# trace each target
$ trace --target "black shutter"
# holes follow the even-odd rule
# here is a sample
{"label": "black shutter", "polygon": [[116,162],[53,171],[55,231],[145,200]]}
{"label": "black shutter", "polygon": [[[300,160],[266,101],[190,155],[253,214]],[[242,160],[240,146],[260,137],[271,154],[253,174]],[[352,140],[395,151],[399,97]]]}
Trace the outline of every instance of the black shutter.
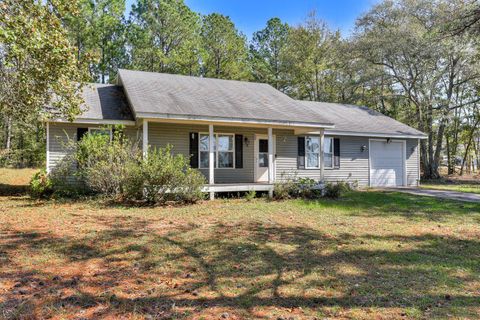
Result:
{"label": "black shutter", "polygon": [[77,128],[77,141],[80,141],[83,137],[84,135],[88,133],[88,128]]}
{"label": "black shutter", "polygon": [[195,132],[191,132],[189,135],[190,147],[189,145],[190,161],[190,166],[193,168],[198,168],[199,156],[198,143],[199,145],[199,134]]}
{"label": "black shutter", "polygon": [[334,168],[340,168],[340,139],[338,138],[334,138],[333,140],[333,144],[334,162]]}
{"label": "black shutter", "polygon": [[305,169],[305,137],[298,137],[298,144],[297,149],[298,147],[297,158],[297,163],[298,169]]}
{"label": "black shutter", "polygon": [[235,167],[238,168],[243,168],[243,135],[235,135]]}

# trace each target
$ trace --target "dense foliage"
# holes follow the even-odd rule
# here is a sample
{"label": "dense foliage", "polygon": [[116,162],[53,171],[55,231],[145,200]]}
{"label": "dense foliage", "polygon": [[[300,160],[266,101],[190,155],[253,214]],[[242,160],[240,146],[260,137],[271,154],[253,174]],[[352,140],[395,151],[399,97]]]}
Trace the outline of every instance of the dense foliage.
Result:
{"label": "dense foliage", "polygon": [[[204,16],[195,12],[182,0],[138,0],[133,3],[129,17],[125,16],[126,0],[26,1],[4,0],[0,4],[0,74],[5,81],[0,83],[1,137],[7,164],[16,165],[37,164],[43,156],[25,157],[25,153],[11,153],[10,149],[42,153],[43,126],[37,122],[39,109],[50,99],[53,92],[62,98],[54,101],[58,112],[74,116],[79,109],[71,79],[80,81],[87,66],[90,81],[113,82],[118,68],[123,68],[229,79],[250,80],[268,83],[296,99],[324,101],[365,105],[426,132],[429,138],[421,143],[422,171],[427,178],[438,178],[440,164],[447,164],[449,173],[466,171],[472,161],[480,158],[478,90],[479,86],[478,5],[467,0],[414,0],[382,1],[358,18],[354,32],[348,37],[332,29],[312,11],[299,25],[288,25],[277,18],[268,19],[265,27],[253,34],[250,43],[229,17],[215,12]],[[52,52],[47,55],[37,54],[44,51]]]}
{"label": "dense foliage", "polygon": [[144,201],[150,203],[163,203],[170,201],[185,203],[193,203],[203,198],[202,188],[205,182],[204,176],[197,170],[190,168],[188,157],[181,155],[174,155],[171,147],[151,149],[147,158],[144,158],[137,142],[130,139],[123,135],[121,127],[117,127],[112,137],[106,134],[87,134],[78,142],[70,141],[66,147],[71,150],[70,155],[64,158],[62,162],[50,175],[51,188],[57,196],[73,196],[87,193],[100,195],[105,198],[116,202],[135,201]]}
{"label": "dense foliage", "polygon": [[349,182],[340,181],[334,182],[329,182],[324,184],[320,184],[312,178],[298,178],[294,175],[292,176],[283,176],[281,180],[275,183],[274,190],[274,198],[278,200],[282,200],[295,198],[308,199],[316,199],[324,197],[335,199],[339,198],[345,193],[357,187],[357,183],[353,181]]}

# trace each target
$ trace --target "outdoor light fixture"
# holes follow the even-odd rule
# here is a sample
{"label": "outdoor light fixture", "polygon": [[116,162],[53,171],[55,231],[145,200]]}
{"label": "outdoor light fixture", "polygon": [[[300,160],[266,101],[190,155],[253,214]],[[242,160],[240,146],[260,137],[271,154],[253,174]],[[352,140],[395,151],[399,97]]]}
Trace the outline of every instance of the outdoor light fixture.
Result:
{"label": "outdoor light fixture", "polygon": [[361,152],[364,152],[366,150],[367,146],[366,145],[362,145],[361,148]]}
{"label": "outdoor light fixture", "polygon": [[245,136],[244,139],[245,144],[248,148],[249,145],[249,141],[248,137]]}
{"label": "outdoor light fixture", "polygon": [[389,144],[391,142],[391,138],[387,138],[386,142],[387,140],[387,144]]}

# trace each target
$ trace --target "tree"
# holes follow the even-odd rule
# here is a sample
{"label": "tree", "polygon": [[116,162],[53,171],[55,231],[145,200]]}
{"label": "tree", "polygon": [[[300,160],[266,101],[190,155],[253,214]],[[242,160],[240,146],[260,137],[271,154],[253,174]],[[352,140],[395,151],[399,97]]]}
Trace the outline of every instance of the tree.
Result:
{"label": "tree", "polygon": [[131,67],[147,71],[175,73],[194,75],[199,73],[200,49],[199,41],[200,25],[199,16],[184,4],[183,0],[140,0],[132,9],[128,28],[131,60]]}
{"label": "tree", "polygon": [[[53,114],[71,119],[80,112],[81,99],[79,93],[82,82],[85,78],[85,74],[75,55],[75,49],[69,42],[60,20],[57,15],[72,10],[70,4],[60,0],[50,1],[46,4],[42,1],[16,0],[5,0],[0,5],[0,106],[1,114],[11,119],[22,120],[33,114],[49,116]],[[46,110],[45,106],[51,107]]]}
{"label": "tree", "polygon": [[214,13],[203,17],[201,33],[202,44],[205,54],[202,67],[204,76],[217,78],[243,80],[249,79],[251,74],[248,62],[248,54],[245,36],[236,29],[234,24],[229,17]]}
{"label": "tree", "polygon": [[286,80],[282,74],[285,72],[282,59],[281,58],[286,47],[289,29],[288,25],[284,23],[278,18],[273,18],[267,21],[267,26],[263,29],[254,33],[250,47],[253,63],[253,76],[257,81],[267,83],[282,91],[285,91]]}
{"label": "tree", "polygon": [[118,68],[123,67],[127,63],[126,49],[124,12],[125,10],[125,0],[78,0],[78,8],[74,14],[63,15],[62,17],[64,24],[68,30],[68,34],[71,41],[76,47],[76,58],[89,66],[91,81],[105,83],[111,81],[115,78]]}
{"label": "tree", "polygon": [[395,84],[396,93],[404,97],[408,103],[406,111],[416,114],[409,123],[428,134],[428,140],[421,143],[422,166],[425,178],[436,178],[440,176],[438,171],[445,132],[452,110],[475,104],[479,101],[475,93],[475,83],[479,77],[477,63],[471,41],[468,37],[453,39],[440,36],[445,15],[456,5],[445,0],[434,4],[425,0],[412,1],[386,2],[376,6],[357,22],[356,39],[357,50],[364,60],[382,68],[384,77]]}
{"label": "tree", "polygon": [[311,12],[304,23],[296,27],[292,27],[289,31],[287,45],[282,56],[285,66],[288,71],[288,84],[287,93],[296,98],[318,101],[335,101],[329,89],[335,78],[332,70],[334,55],[334,48],[336,44],[340,39],[340,34],[329,30],[326,24],[318,19],[315,12]]}
{"label": "tree", "polygon": [[111,81],[115,78],[118,68],[126,64],[125,31],[124,17],[123,16],[125,9],[125,0],[97,0],[93,2],[93,15],[92,19],[93,35],[93,42],[98,50],[99,62],[93,66],[94,79],[99,80],[105,84],[107,80]]}

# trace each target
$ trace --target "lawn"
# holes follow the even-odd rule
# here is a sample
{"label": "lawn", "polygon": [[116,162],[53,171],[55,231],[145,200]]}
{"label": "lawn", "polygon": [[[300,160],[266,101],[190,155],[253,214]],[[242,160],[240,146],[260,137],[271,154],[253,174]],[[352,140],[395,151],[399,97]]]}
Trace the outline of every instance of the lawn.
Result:
{"label": "lawn", "polygon": [[22,194],[26,192],[26,189],[32,176],[37,172],[41,170],[37,169],[29,168],[22,169],[18,169],[0,168],[0,195]]}
{"label": "lawn", "polygon": [[249,201],[240,199],[220,200],[182,207],[131,208],[118,206],[107,206],[95,201],[33,201],[24,196],[0,196],[0,318],[117,319],[122,316],[129,319],[244,319],[248,318],[283,319],[321,319],[476,318],[480,317],[480,205],[447,201],[398,193],[366,192],[352,192],[339,200],[306,201],[296,200],[277,202],[260,199]]}
{"label": "lawn", "polygon": [[473,193],[480,194],[480,181],[476,181],[476,183],[471,181],[464,182],[460,181],[454,181],[438,182],[430,181],[423,183],[421,183],[420,187],[425,189],[448,190],[462,192]]}

